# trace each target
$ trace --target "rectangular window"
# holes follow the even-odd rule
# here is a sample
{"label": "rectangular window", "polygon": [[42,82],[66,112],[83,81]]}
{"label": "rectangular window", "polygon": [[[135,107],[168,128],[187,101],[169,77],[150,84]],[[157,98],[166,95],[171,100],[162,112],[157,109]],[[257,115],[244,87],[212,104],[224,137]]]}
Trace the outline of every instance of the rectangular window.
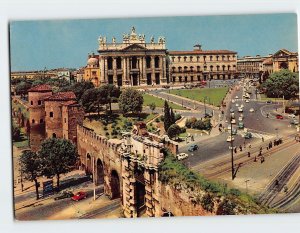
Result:
{"label": "rectangular window", "polygon": [[66,118],[64,118],[64,123],[66,123]]}
{"label": "rectangular window", "polygon": [[53,118],[53,112],[50,112],[50,117]]}

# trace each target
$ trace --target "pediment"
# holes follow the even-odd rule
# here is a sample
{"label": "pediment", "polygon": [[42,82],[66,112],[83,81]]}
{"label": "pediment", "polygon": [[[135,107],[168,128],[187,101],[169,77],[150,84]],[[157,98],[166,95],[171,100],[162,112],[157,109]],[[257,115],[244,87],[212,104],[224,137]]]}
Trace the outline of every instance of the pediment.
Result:
{"label": "pediment", "polygon": [[273,57],[280,57],[287,56],[291,54],[288,50],[280,49],[282,50],[280,50],[273,55]]}
{"label": "pediment", "polygon": [[123,49],[123,51],[145,51],[146,49],[145,47],[139,44],[132,44],[128,46]]}

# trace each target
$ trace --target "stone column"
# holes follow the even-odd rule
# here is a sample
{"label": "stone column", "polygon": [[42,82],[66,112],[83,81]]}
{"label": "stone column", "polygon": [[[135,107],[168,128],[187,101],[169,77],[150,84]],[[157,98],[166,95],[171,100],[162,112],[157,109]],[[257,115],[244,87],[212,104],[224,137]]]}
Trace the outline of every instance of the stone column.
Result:
{"label": "stone column", "polygon": [[145,84],[146,85],[147,85],[146,76],[146,58],[145,55],[142,59],[142,66],[143,72],[142,79],[144,80]]}
{"label": "stone column", "polygon": [[128,58],[124,57],[122,59],[123,66],[122,64],[123,73],[122,82],[123,82],[123,86],[126,85],[125,82],[126,81],[128,77],[127,76],[127,66],[126,59]]}
{"label": "stone column", "polygon": [[108,83],[108,73],[107,72],[108,68],[107,57],[103,58],[105,59],[104,62],[104,82],[107,83]]}
{"label": "stone column", "polygon": [[116,84],[117,84],[117,70],[116,59],[117,58],[113,57],[113,83]]}
{"label": "stone column", "polygon": [[144,58],[140,57],[139,56],[138,60],[139,76],[138,74],[139,79],[138,81],[138,85],[144,85],[143,74],[143,66],[142,59]]}
{"label": "stone column", "polygon": [[152,84],[155,83],[155,57],[153,56],[151,56],[151,78]]}
{"label": "stone column", "polygon": [[128,85],[131,86],[132,86],[130,74],[131,67],[130,63],[131,61],[129,60],[131,60],[129,56],[127,59],[127,77]]}

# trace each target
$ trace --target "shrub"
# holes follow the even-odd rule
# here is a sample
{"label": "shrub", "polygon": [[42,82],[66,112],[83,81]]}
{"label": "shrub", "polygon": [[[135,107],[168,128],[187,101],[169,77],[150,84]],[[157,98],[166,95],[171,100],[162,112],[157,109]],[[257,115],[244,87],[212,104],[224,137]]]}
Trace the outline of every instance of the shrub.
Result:
{"label": "shrub", "polygon": [[109,135],[109,131],[108,133],[107,131],[105,135],[108,137],[109,137],[110,133]]}
{"label": "shrub", "polygon": [[182,115],[181,117],[181,114],[177,114],[176,112],[175,117],[175,121],[176,121],[180,119],[181,119]]}
{"label": "shrub", "polygon": [[107,126],[104,126],[105,127],[103,128],[106,132],[108,130]]}
{"label": "shrub", "polygon": [[161,122],[160,121],[160,118],[156,118],[155,121],[157,123]]}
{"label": "shrub", "polygon": [[195,121],[193,125],[192,123],[192,128],[199,129],[200,130],[205,129],[205,125],[201,120],[197,120],[196,123]]}
{"label": "shrub", "polygon": [[217,211],[217,215],[235,215],[235,211],[234,210],[236,206],[237,205],[230,200],[226,198],[220,203],[220,204]]}
{"label": "shrub", "polygon": [[214,207],[214,203],[213,196],[211,194],[207,193],[202,197],[200,202],[203,208],[207,211],[212,212]]}

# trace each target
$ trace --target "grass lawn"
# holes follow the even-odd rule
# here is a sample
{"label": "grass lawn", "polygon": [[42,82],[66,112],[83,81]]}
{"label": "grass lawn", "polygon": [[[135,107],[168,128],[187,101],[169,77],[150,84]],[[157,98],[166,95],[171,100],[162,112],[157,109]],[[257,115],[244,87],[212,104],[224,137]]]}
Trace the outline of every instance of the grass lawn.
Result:
{"label": "grass lawn", "polygon": [[220,106],[223,99],[226,96],[228,89],[227,87],[223,88],[212,88],[192,89],[188,89],[174,90],[170,90],[170,93],[173,94],[184,97],[201,102],[204,102],[204,98],[207,97],[207,99],[206,103],[216,106]]}
{"label": "grass lawn", "polygon": [[264,94],[260,94],[261,98],[261,101],[266,101],[270,100],[274,102],[281,102],[284,100],[281,98],[272,98],[268,97]]}
{"label": "grass lawn", "polygon": [[93,115],[85,118],[84,122],[84,126],[92,129],[98,134],[103,135],[109,138],[121,138],[121,132],[125,131],[129,131],[133,128],[132,127],[136,121],[142,121],[146,123],[148,122],[157,116],[157,114],[152,114],[142,113],[138,115],[129,114],[125,116],[122,114],[111,114],[113,115],[100,114],[100,116],[96,115]]}
{"label": "grass lawn", "polygon": [[[165,99],[161,99],[157,97],[152,96],[148,94],[143,94],[144,101],[143,105],[146,106],[147,106],[152,103],[155,103],[156,107],[158,107],[163,108],[164,106]],[[169,101],[169,106],[173,108],[174,109],[184,110],[186,109],[181,106],[173,103],[170,103]]]}

